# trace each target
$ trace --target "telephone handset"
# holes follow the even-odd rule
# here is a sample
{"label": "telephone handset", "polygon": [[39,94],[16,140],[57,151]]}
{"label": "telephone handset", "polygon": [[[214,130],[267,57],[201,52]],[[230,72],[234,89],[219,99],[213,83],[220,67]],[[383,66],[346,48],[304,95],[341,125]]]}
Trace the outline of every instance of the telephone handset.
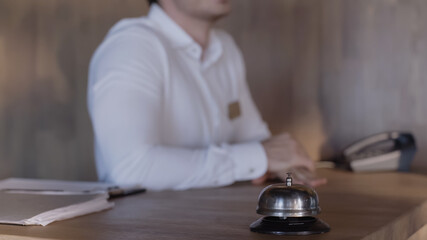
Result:
{"label": "telephone handset", "polygon": [[377,134],[356,142],[345,149],[340,157],[334,160],[336,167],[349,169],[355,172],[389,171],[399,171],[406,172],[410,170],[410,166],[416,152],[416,144],[415,139],[411,133],[407,133],[394,131],[393,132],[389,132]]}

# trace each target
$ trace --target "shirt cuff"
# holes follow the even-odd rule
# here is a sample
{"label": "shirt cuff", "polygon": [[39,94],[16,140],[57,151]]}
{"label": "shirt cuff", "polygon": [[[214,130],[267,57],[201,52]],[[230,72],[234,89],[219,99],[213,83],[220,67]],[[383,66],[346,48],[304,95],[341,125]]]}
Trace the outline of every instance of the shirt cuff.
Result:
{"label": "shirt cuff", "polygon": [[267,157],[264,149],[259,142],[252,142],[248,143],[237,144],[231,145],[231,156],[234,166],[234,177],[236,181],[243,181],[255,179],[261,176],[266,173],[267,169]]}

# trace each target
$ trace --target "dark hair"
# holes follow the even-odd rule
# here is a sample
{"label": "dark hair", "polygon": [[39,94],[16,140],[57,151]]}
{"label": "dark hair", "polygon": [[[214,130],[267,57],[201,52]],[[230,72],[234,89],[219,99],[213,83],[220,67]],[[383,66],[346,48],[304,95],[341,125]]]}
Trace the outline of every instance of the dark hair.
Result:
{"label": "dark hair", "polygon": [[148,0],[148,3],[150,6],[155,3],[158,4],[158,1],[156,0]]}

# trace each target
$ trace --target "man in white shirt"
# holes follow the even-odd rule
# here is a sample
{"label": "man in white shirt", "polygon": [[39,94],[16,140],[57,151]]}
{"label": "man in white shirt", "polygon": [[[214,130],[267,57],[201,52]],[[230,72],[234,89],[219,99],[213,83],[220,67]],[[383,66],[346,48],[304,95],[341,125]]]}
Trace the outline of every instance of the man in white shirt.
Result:
{"label": "man in white shirt", "polygon": [[[94,129],[97,168],[100,180],[117,183],[139,183],[149,189],[159,190],[225,186],[237,181],[251,180],[255,183],[261,183],[270,177],[283,177],[289,169],[299,167],[314,171],[313,163],[296,142],[287,133],[272,138],[252,99],[246,82],[245,67],[241,53],[231,37],[223,31],[212,28],[216,20],[228,14],[231,8],[228,0],[160,0],[152,5],[147,17],[121,20],[110,31],[93,56],[90,67],[88,91],[88,105]],[[319,182],[306,182],[313,185]]]}

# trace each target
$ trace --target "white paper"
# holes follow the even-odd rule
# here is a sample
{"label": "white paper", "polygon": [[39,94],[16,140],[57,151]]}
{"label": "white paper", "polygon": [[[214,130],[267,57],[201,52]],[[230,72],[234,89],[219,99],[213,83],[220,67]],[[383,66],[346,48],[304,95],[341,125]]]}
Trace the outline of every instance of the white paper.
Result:
{"label": "white paper", "polygon": [[[0,181],[0,190],[14,189],[14,191],[18,190],[22,190],[22,193],[28,190],[43,190],[49,193],[53,193],[57,192],[61,195],[61,191],[66,192],[71,192],[78,193],[76,192],[87,193],[91,193],[104,192],[108,191],[108,188],[115,187],[115,185],[107,183],[95,182],[73,181],[52,180],[36,179],[9,178]],[[39,194],[43,191],[32,191],[37,194]]]}
{"label": "white paper", "polygon": [[67,195],[57,195],[15,194],[0,192],[0,223],[8,224],[27,225],[40,225],[45,226],[50,223],[57,221],[71,218],[108,209],[113,207],[114,203],[108,201],[108,194],[104,193],[105,194]]}
{"label": "white paper", "polygon": [[83,182],[54,180],[10,178],[0,181],[0,223],[8,224],[27,225],[40,225],[45,226],[52,222],[71,218],[108,209],[113,207],[114,203],[108,201],[108,190],[117,186],[112,184],[96,182]]}

